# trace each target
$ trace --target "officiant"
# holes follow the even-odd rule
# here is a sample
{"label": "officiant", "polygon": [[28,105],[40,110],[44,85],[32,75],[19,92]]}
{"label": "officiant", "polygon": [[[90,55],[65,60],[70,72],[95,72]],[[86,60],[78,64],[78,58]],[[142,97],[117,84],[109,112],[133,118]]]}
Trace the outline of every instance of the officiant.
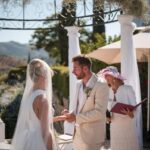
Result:
{"label": "officiant", "polygon": [[[125,114],[111,113],[111,118],[110,132],[111,150],[140,150],[139,147],[138,136],[136,132],[136,126],[135,122],[136,114],[136,109],[135,111],[131,111],[128,109],[122,109],[122,112]],[[108,107],[109,110],[113,107],[115,103],[119,102],[124,104],[135,105],[136,105],[136,100],[135,93],[132,87],[129,85],[124,84],[124,82],[125,78],[118,72],[117,68],[113,66],[110,66],[105,68],[98,73],[101,77],[104,77],[110,87],[112,92]]]}

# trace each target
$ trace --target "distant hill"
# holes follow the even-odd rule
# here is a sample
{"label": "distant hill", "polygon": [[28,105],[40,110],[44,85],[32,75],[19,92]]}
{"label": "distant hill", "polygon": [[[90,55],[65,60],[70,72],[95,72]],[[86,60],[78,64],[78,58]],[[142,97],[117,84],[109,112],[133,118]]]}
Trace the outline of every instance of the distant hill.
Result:
{"label": "distant hill", "polygon": [[14,57],[18,59],[28,59],[28,55],[30,51],[30,54],[31,58],[41,58],[46,60],[49,59],[49,56],[47,52],[43,49],[35,50],[31,50],[29,46],[30,45],[22,44],[15,42],[11,41],[13,42],[0,42],[0,55],[6,56],[10,56]]}
{"label": "distant hill", "polygon": [[25,59],[18,59],[14,57],[10,56],[6,56],[0,55],[0,71],[6,71],[6,72],[10,70],[11,68],[19,66],[23,66],[27,64],[27,60]]}
{"label": "distant hill", "polygon": [[20,44],[15,42],[6,42],[4,43],[0,42],[0,55],[13,56],[18,58],[22,58],[20,59],[25,58],[26,60],[28,53],[28,51],[29,47],[28,49],[27,45]]}

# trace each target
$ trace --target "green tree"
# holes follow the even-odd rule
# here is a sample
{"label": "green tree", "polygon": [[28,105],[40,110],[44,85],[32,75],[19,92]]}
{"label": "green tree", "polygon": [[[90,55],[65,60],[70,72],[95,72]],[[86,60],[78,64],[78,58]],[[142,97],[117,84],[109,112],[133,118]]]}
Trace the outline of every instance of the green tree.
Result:
{"label": "green tree", "polygon": [[[76,10],[76,4],[74,3],[72,4],[70,4],[63,7],[61,12],[59,15],[58,13],[59,23],[55,24],[52,22],[46,21],[45,24],[47,24],[50,29],[49,30],[41,29],[36,30],[33,36],[32,35],[32,39],[30,42],[30,44],[35,45],[36,48],[45,48],[45,49],[49,54],[51,57],[55,58],[57,63],[65,65],[68,65],[68,42],[67,31],[63,28],[66,26],[73,26],[75,22]],[[51,19],[54,18],[54,15],[50,17],[47,19]]]}
{"label": "green tree", "polygon": [[95,33],[104,34],[105,32],[104,16],[104,0],[103,2],[99,2],[99,0],[93,0],[93,15],[94,13],[93,22],[94,26],[93,27],[93,33]]}
{"label": "green tree", "polygon": [[62,10],[61,14],[59,14],[59,17],[58,17],[60,21],[58,31],[59,43],[59,47],[61,58],[60,63],[66,65],[68,65],[68,41],[67,32],[64,28],[64,27],[69,26],[73,26],[76,20],[75,21],[76,11],[76,3],[70,3],[72,4],[68,4],[68,5],[63,7]]}

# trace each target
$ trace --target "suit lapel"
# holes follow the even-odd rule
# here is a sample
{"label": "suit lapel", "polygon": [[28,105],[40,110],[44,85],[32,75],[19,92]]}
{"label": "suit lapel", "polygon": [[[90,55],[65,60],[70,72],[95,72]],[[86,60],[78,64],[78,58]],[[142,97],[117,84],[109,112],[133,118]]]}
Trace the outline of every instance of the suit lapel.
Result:
{"label": "suit lapel", "polygon": [[[92,75],[91,81],[87,84],[87,87],[92,88],[92,91],[98,79],[96,76],[97,75]],[[88,97],[86,96],[83,100],[81,106],[80,104],[79,112],[81,112],[85,104]]]}
{"label": "suit lapel", "polygon": [[82,85],[82,81],[80,81],[79,83],[78,81],[77,87],[76,96],[75,100],[76,98],[76,106],[74,112],[76,112],[76,114],[79,106],[79,95],[80,89]]}
{"label": "suit lapel", "polygon": [[85,94],[84,93],[83,91],[84,96],[83,94],[83,99],[81,104],[79,108],[79,112],[80,112],[82,108],[86,101],[86,99],[87,99]]}

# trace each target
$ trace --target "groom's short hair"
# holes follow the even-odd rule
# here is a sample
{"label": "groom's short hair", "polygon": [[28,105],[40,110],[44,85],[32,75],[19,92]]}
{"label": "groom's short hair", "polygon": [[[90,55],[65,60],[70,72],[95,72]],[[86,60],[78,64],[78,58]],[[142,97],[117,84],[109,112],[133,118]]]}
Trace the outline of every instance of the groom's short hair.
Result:
{"label": "groom's short hair", "polygon": [[90,69],[92,64],[91,60],[89,60],[91,59],[85,56],[79,55],[80,56],[76,56],[72,58],[72,62],[77,62],[80,64],[78,65],[86,66]]}

